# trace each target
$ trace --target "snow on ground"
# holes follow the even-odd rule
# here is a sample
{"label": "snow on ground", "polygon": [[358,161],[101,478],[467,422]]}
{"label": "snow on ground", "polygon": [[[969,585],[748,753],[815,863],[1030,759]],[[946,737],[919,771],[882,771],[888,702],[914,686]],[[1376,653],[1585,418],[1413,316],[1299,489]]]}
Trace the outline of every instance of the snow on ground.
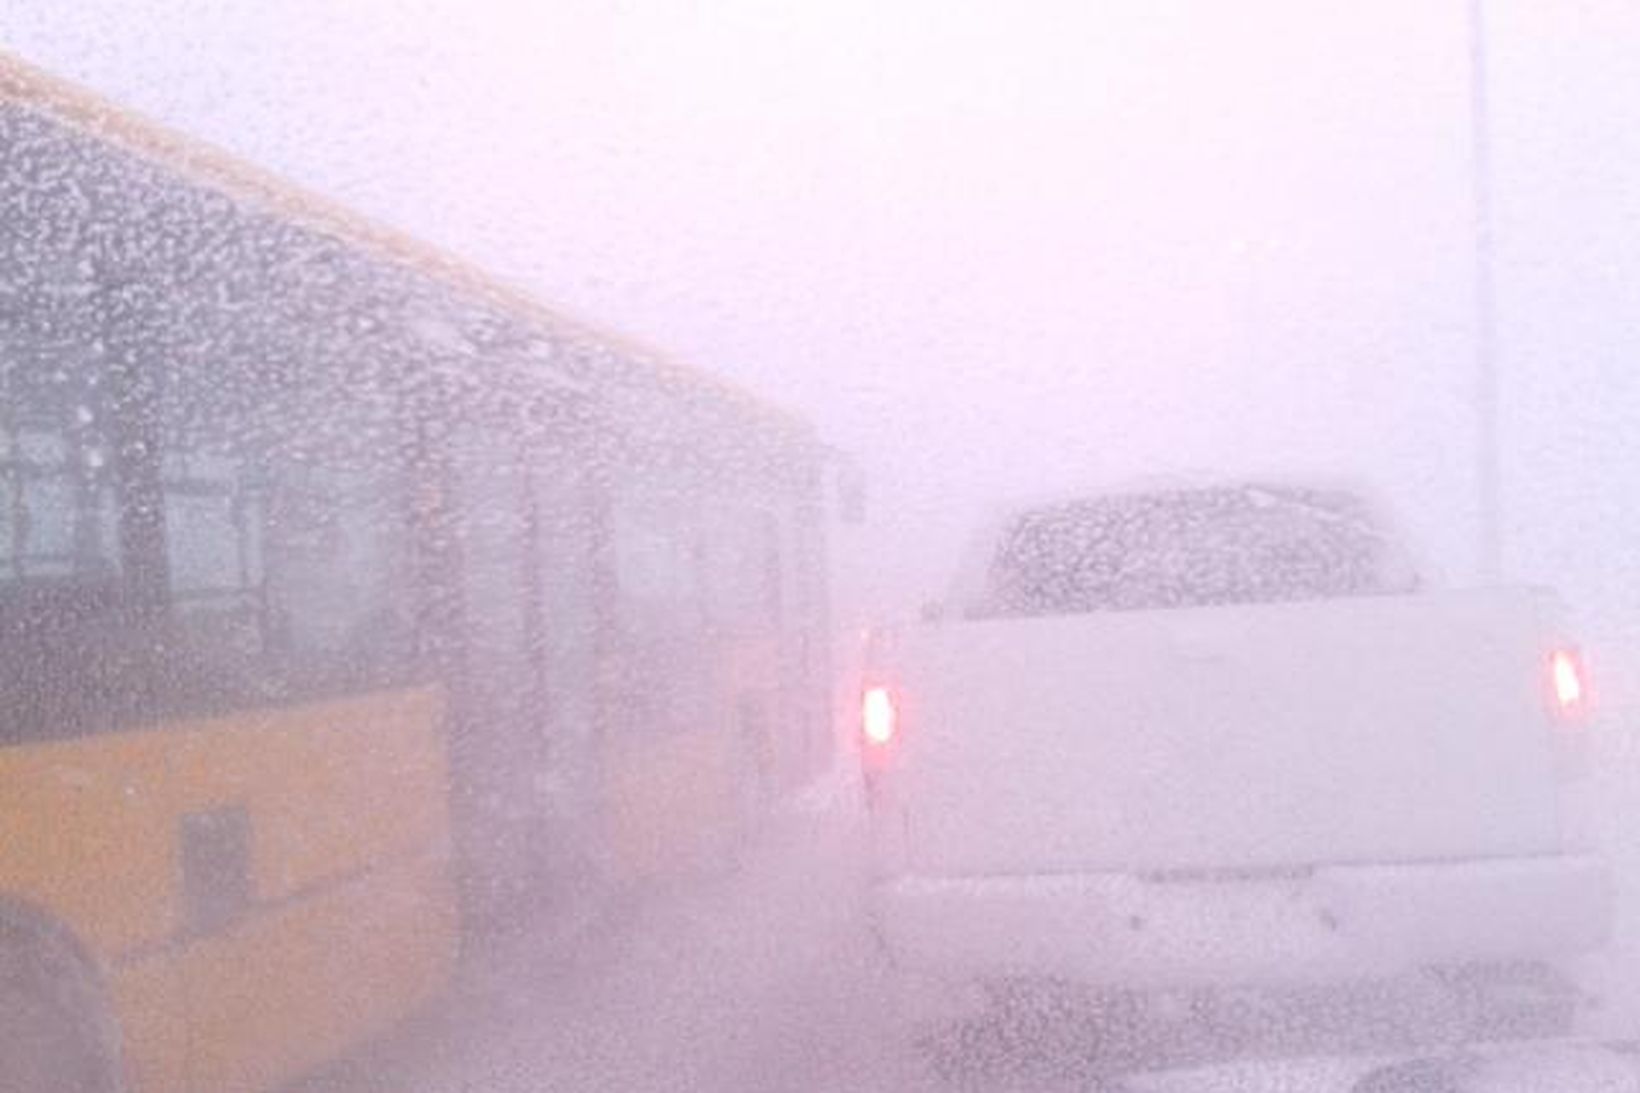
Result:
{"label": "snow on ground", "polygon": [[361,1057],[301,1087],[304,1093],[350,1093],[357,1090],[464,1091],[576,1091],[760,1093],[917,1089],[916,1063],[892,1031],[891,993],[860,919],[857,837],[846,783],[832,783],[802,794],[774,820],[770,834],[735,876],[693,884],[628,910],[566,944],[560,936],[521,944],[494,973],[462,985],[439,1011]]}

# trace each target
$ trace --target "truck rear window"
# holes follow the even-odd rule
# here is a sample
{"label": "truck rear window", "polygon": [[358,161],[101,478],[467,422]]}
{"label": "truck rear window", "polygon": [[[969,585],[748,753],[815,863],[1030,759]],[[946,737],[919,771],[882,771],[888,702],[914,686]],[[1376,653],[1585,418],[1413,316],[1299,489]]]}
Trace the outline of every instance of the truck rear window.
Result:
{"label": "truck rear window", "polygon": [[982,615],[1043,615],[1289,601],[1410,591],[1416,579],[1390,564],[1390,549],[1362,504],[1345,493],[1250,487],[1184,490],[1089,499],[1028,511],[1006,528],[993,560]]}

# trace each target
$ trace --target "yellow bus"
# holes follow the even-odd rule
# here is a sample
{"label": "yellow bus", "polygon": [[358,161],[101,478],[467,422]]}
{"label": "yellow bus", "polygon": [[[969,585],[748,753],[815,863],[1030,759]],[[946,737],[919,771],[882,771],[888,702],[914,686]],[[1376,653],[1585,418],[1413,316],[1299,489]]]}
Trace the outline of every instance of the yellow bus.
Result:
{"label": "yellow bus", "polygon": [[257,1090],[271,1088],[351,1049],[437,994],[466,947],[523,927],[585,892],[729,862],[764,804],[819,769],[830,749],[821,485],[828,455],[805,425],[714,381],[567,322],[445,257],[329,207],[18,64],[0,59],[0,1042],[0,1090]]}

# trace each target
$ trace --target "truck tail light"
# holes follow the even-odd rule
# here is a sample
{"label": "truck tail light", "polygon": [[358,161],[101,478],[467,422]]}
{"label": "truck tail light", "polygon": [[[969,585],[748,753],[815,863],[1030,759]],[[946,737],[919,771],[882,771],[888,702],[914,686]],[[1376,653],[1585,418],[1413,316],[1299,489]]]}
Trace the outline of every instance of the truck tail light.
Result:
{"label": "truck tail light", "polygon": [[1564,720],[1575,720],[1585,713],[1588,703],[1588,683],[1587,674],[1580,654],[1574,649],[1562,648],[1551,653],[1549,660],[1550,689],[1555,711]]}
{"label": "truck tail light", "polygon": [[884,747],[893,741],[898,727],[898,712],[892,692],[885,686],[872,686],[863,691],[861,712],[862,730],[866,743],[871,746]]}

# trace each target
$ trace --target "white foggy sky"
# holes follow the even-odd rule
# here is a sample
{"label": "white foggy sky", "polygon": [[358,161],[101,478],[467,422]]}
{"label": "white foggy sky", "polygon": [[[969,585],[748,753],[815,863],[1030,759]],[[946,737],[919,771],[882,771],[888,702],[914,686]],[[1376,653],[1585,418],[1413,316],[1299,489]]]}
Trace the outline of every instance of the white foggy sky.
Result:
{"label": "white foggy sky", "polygon": [[[241,3],[0,0],[0,36],[15,53],[473,259],[564,308],[639,337],[804,412],[873,471],[874,527],[840,535],[845,547],[871,545],[862,591],[900,606],[938,590],[921,552],[942,569],[983,500],[1167,470],[1306,467],[1369,474],[1403,500],[1449,574],[1467,575],[1472,532],[1472,300],[1464,5],[1462,0],[1004,3],[533,3],[480,0]],[[1625,1],[1491,0],[1510,569],[1565,585],[1582,607],[1640,614],[1640,574],[1626,556],[1640,539],[1640,394],[1633,365],[1640,278],[1640,6]]]}

